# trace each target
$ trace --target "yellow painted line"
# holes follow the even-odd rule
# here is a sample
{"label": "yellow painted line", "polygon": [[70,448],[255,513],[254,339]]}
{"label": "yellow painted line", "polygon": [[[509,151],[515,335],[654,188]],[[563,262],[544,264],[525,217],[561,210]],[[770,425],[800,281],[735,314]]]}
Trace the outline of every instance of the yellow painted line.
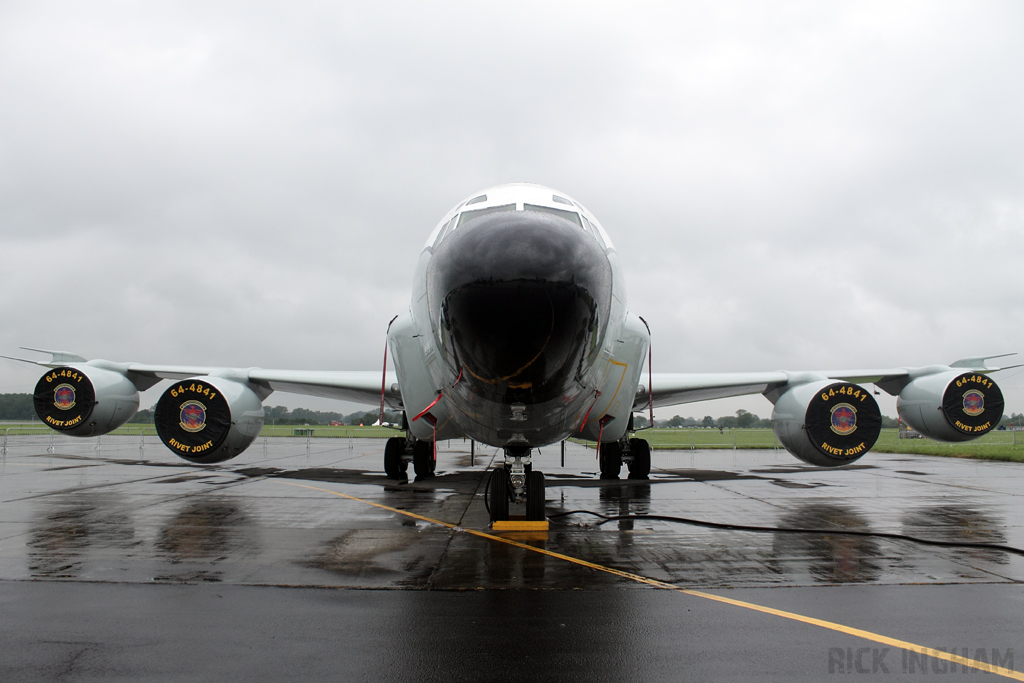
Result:
{"label": "yellow painted line", "polygon": [[351,500],[409,517],[544,555],[655,587],[744,608],[839,632],[886,645],[903,649],[990,673],[994,673],[1015,680],[1024,681],[1024,673],[894,638],[828,621],[691,589],[685,589],[674,585],[515,541],[511,539],[456,525],[335,491],[318,487],[277,480],[281,483],[322,492]]}
{"label": "yellow painted line", "polygon": [[543,521],[508,520],[510,521],[496,521],[492,523],[492,530],[497,531],[549,531],[549,521]]}
{"label": "yellow painted line", "polygon": [[680,592],[777,616],[813,625],[851,635],[887,645],[904,649],[991,673],[995,673],[1019,681],[1024,681],[1024,673],[1006,668],[992,665],[986,662],[975,660],[867,631],[831,622],[751,603],[693,590],[676,588]]}

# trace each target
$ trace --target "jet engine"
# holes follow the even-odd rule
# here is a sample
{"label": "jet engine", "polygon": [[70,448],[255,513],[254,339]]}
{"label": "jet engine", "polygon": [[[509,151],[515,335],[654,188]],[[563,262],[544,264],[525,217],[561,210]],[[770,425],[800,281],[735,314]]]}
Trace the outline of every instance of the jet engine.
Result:
{"label": "jet engine", "polygon": [[76,437],[101,436],[124,424],[136,413],[139,403],[139,394],[135,385],[123,374],[110,370],[88,366],[62,366],[48,371],[37,383],[33,397],[35,410],[40,419],[51,428]]}
{"label": "jet engine", "polygon": [[834,467],[852,463],[868,452],[876,442],[881,430],[881,415],[880,410],[870,391],[852,383],[820,380],[794,386],[784,392],[776,401],[772,416],[773,429],[777,438],[792,455],[809,464],[825,467]]}
{"label": "jet engine", "polygon": [[163,443],[183,459],[200,464],[213,464],[223,462],[237,456],[249,446],[262,429],[264,412],[260,396],[246,383],[220,377],[196,377],[177,382],[164,392],[157,403],[154,416],[156,429]]}
{"label": "jet engine", "polygon": [[1004,400],[1000,389],[992,379],[982,373],[950,371],[919,377],[909,382],[897,396],[897,410],[902,420],[916,430],[933,439],[956,442],[971,440],[988,432],[998,424],[1003,414]]}

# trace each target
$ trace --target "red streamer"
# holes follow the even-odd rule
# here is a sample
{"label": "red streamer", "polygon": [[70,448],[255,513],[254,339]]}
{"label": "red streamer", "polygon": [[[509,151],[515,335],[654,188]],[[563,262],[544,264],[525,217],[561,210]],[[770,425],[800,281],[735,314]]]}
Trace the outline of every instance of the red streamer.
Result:
{"label": "red streamer", "polygon": [[387,336],[393,323],[397,319],[397,315],[389,322],[386,333],[383,368],[382,373],[382,380],[379,417],[379,424],[383,426],[384,407],[385,393],[388,344]]}
{"label": "red streamer", "polygon": [[[427,414],[429,410],[435,406],[439,402],[444,394],[439,392],[437,396],[434,401],[429,404],[426,408],[414,417],[412,421],[416,421]],[[435,420],[427,420],[432,422],[436,422],[436,418]],[[434,418],[431,415],[430,418]]]}
{"label": "red streamer", "polygon": [[601,393],[598,389],[595,393],[595,397],[594,401],[588,409],[584,417],[580,428],[580,432],[582,432],[588,422],[589,416],[593,408],[596,404],[597,400],[601,395]]}
{"label": "red streamer", "polygon": [[648,387],[650,426],[652,428],[654,427],[653,408],[652,363],[652,354],[653,342],[649,326],[643,318],[638,316],[647,329],[649,336],[648,363],[649,368],[649,380]]}

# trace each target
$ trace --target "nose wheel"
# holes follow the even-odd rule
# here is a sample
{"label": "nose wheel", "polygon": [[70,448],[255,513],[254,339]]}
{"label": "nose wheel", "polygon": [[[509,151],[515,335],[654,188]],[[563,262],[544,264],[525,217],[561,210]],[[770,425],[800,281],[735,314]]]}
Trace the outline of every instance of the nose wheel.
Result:
{"label": "nose wheel", "polygon": [[492,470],[487,485],[487,503],[490,521],[508,521],[510,517],[510,504],[525,504],[526,521],[544,521],[546,517],[546,491],[545,478],[542,472],[533,470],[529,463],[523,463],[521,457],[517,457],[514,462],[508,463],[503,467]]}
{"label": "nose wheel", "polygon": [[545,508],[545,481],[543,473],[538,471],[532,471],[527,474],[526,493],[526,517],[528,521],[543,521],[546,519]]}
{"label": "nose wheel", "polygon": [[487,489],[488,507],[491,522],[500,521],[507,521],[509,517],[509,505],[510,491],[507,472],[502,468],[498,468],[491,471]]}

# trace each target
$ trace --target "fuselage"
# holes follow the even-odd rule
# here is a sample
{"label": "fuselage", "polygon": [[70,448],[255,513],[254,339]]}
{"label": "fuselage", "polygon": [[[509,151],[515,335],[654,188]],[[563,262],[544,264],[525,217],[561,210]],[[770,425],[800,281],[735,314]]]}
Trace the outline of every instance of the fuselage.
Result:
{"label": "fuselage", "polygon": [[451,209],[434,229],[420,255],[415,272],[410,310],[396,320],[388,335],[411,432],[420,439],[464,437],[499,447],[540,447],[576,435],[593,440],[614,441],[625,432],[649,342],[645,325],[627,311],[625,290],[614,246],[594,216],[566,194],[538,185],[509,184],[476,193]]}

